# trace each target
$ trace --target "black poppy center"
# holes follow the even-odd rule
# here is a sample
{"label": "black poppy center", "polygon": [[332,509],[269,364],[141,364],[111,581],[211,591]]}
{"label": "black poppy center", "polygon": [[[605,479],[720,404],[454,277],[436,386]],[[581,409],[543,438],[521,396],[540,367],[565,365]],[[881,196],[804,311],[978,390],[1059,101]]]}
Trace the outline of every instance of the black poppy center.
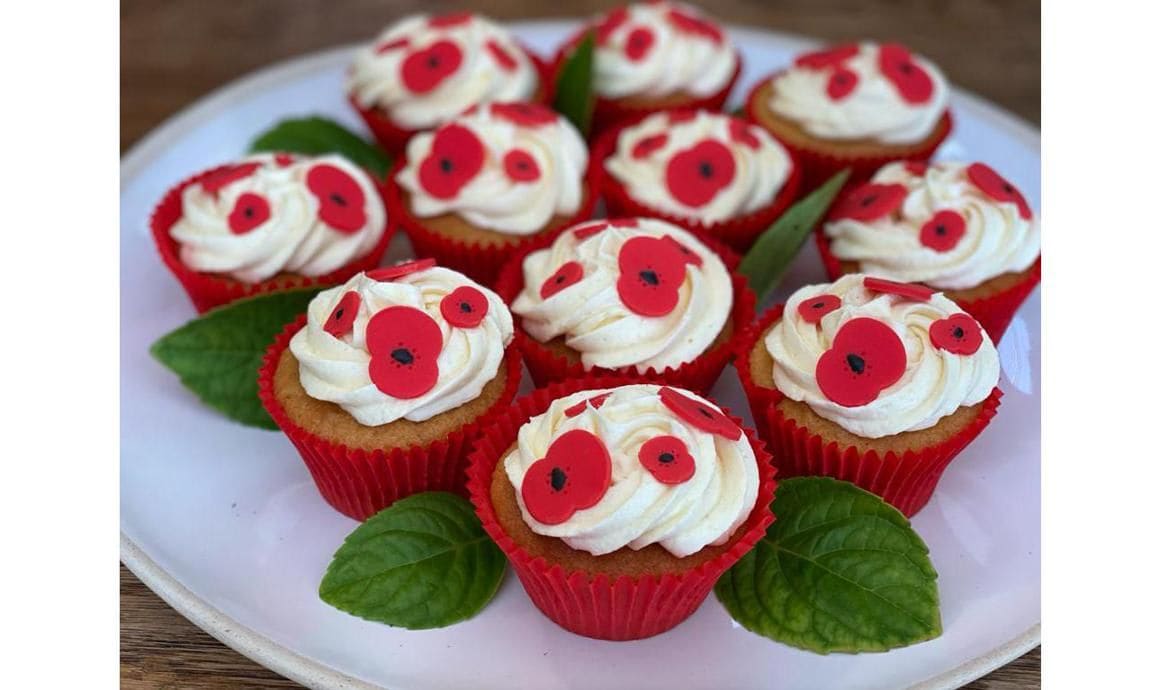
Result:
{"label": "black poppy center", "polygon": [[562,491],[567,481],[567,474],[561,469],[557,467],[551,470],[549,478],[551,487],[556,491]]}
{"label": "black poppy center", "polygon": [[824,302],[820,301],[813,304],[813,308],[817,310],[817,309],[821,309],[824,308],[825,304]]}
{"label": "black poppy center", "polygon": [[960,339],[964,338],[965,334],[964,330],[961,326],[957,326],[952,329],[952,334],[956,339]]}
{"label": "black poppy center", "polygon": [[459,306],[460,311],[467,313],[471,313],[473,310],[472,306],[467,302],[461,302]]}
{"label": "black poppy center", "polygon": [[835,76],[835,81],[840,84],[843,84],[847,82],[849,78],[845,73],[840,73]]}
{"label": "black poppy center", "polygon": [[712,165],[710,162],[704,161],[699,164],[698,168],[700,176],[706,179],[710,179],[714,174],[714,170]]}
{"label": "black poppy center", "polygon": [[874,203],[877,199],[877,197],[873,195],[869,195],[862,198],[859,202],[861,206],[866,207]]}
{"label": "black poppy center", "polygon": [[452,172],[453,168],[453,163],[450,159],[446,158],[441,158],[439,161],[439,166],[442,172],[447,173]]}
{"label": "black poppy center", "polygon": [[440,64],[439,58],[434,55],[430,55],[427,59],[426,63],[429,68],[433,69],[437,69]]}
{"label": "black poppy center", "polygon": [[252,206],[246,206],[243,211],[244,216],[247,218],[253,218],[255,211]]}
{"label": "black poppy center", "polygon": [[404,365],[409,365],[413,363],[415,358],[413,354],[409,349],[402,347],[391,350],[390,356],[393,360]]}
{"label": "black poppy center", "polygon": [[341,308],[336,310],[335,314],[335,318],[337,321],[342,320],[343,313],[343,309]]}
{"label": "black poppy center", "polygon": [[862,374],[865,370],[865,361],[861,356],[851,353],[847,355],[846,360],[853,373],[858,374]]}
{"label": "black poppy center", "polygon": [[516,164],[517,168],[522,171],[526,171],[530,169],[530,164],[525,160],[520,159]]}
{"label": "black poppy center", "polygon": [[1015,188],[1009,183],[1004,182],[1002,186],[1003,190],[1008,194],[1015,194]]}
{"label": "black poppy center", "polygon": [[671,463],[675,460],[675,456],[670,452],[663,452],[657,458],[660,463],[667,464]]}
{"label": "black poppy center", "polygon": [[329,199],[335,203],[340,206],[347,206],[348,204],[347,200],[339,193],[334,192],[329,195]]}
{"label": "black poppy center", "polygon": [[713,415],[710,410],[700,406],[701,407],[697,407],[697,410],[700,414],[709,419],[714,419]]}
{"label": "black poppy center", "polygon": [[649,269],[639,271],[639,277],[646,285],[657,286],[659,282],[658,274],[654,271]]}
{"label": "black poppy center", "polygon": [[937,236],[943,236],[947,234],[947,230],[946,226],[942,224],[935,225],[935,232]]}
{"label": "black poppy center", "polygon": [[561,274],[561,275],[556,276],[554,280],[555,284],[561,284],[565,282],[566,278],[566,276]]}
{"label": "black poppy center", "polygon": [[912,64],[904,62],[899,65],[898,69],[904,74],[910,74],[913,70]]}

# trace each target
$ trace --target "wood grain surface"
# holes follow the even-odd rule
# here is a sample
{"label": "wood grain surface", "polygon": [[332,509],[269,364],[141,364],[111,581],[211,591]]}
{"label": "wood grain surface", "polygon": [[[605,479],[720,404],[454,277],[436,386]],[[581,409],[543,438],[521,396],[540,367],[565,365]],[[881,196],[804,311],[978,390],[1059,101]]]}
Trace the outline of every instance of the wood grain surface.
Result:
{"label": "wood grain surface", "polygon": [[[389,22],[411,12],[470,8],[500,19],[583,17],[616,4],[610,1],[574,0],[552,3],[517,0],[476,0],[467,3],[409,0],[121,0],[121,150],[127,150],[144,134],[201,96],[254,69],[304,53],[366,40]],[[1040,101],[1040,4],[1038,0],[720,0],[698,3],[723,21],[818,37],[830,41],[864,38],[898,40],[933,58],[954,82],[1039,125]],[[225,647],[176,613],[121,566],[121,681],[124,688],[290,688],[298,686]],[[1041,650],[1037,649],[967,687],[983,690],[1040,688]]]}

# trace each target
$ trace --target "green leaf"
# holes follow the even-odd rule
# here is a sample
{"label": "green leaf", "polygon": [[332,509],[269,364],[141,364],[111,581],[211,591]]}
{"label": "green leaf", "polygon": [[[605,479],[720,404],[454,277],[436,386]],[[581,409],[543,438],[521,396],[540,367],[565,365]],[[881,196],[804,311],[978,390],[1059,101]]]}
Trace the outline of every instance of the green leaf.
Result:
{"label": "green leaf", "polygon": [[592,84],[594,53],[594,43],[593,32],[589,32],[580,42],[561,67],[553,103],[554,109],[568,119],[586,138],[589,134],[594,103],[594,96]]}
{"label": "green leaf", "polygon": [[743,259],[738,269],[748,280],[750,286],[760,299],[768,295],[778,284],[813,228],[821,219],[836,197],[849,176],[850,168],[839,172],[820,187],[789,208],[768,230],[761,235]]}
{"label": "green leaf", "polygon": [[283,120],[257,137],[250,146],[250,152],[291,152],[310,155],[333,153],[340,154],[363,168],[375,173],[380,179],[385,179],[393,162],[385,153],[332,120],[319,117],[304,118]]}
{"label": "green leaf", "polygon": [[734,117],[744,117],[745,111],[743,106],[739,106],[732,110],[730,114]]}
{"label": "green leaf", "polygon": [[258,397],[258,373],[265,351],[286,324],[305,311],[309,302],[320,288],[308,288],[246,298],[209,311],[156,341],[151,348],[151,353],[158,361],[178,375],[183,383],[205,403],[232,419],[243,424],[274,430],[278,428],[264,409]]}
{"label": "green leaf", "polygon": [[823,477],[801,477],[780,482],[772,508],[777,518],[763,539],[717,582],[715,593],[731,615],[744,628],[791,646],[821,653],[885,651],[938,637],[941,632],[937,575],[929,559],[927,547],[902,514],[876,496],[845,482]]}
{"label": "green leaf", "polygon": [[334,607],[365,619],[410,629],[441,628],[473,617],[495,596],[506,569],[506,558],[485,532],[470,503],[454,494],[434,492],[418,494],[399,501],[360,524],[346,539],[333,558],[319,587],[320,599]]}

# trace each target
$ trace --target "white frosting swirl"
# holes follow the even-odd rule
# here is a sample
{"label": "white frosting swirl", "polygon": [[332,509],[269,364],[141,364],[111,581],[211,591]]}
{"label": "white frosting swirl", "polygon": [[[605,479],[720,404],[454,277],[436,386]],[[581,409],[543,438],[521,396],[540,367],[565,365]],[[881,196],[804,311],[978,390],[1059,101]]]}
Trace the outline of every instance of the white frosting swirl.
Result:
{"label": "white frosting swirl", "polygon": [[[379,426],[401,418],[421,422],[476,399],[486,384],[495,377],[513,333],[511,317],[507,307],[497,295],[457,272],[441,267],[435,267],[381,283],[360,272],[344,285],[322,291],[309,303],[307,325],[292,337],[289,348],[300,364],[300,384],[311,398],[334,402],[365,426]],[[384,393],[373,383],[369,375],[370,354],[367,349],[366,330],[371,318],[380,311],[391,306],[415,307],[427,313],[439,326],[443,339],[443,348],[437,359],[438,378],[433,388],[416,398],[400,399]],[[488,300],[488,312],[478,326],[470,328],[455,327],[446,321],[439,308],[440,301],[461,285],[479,290]],[[352,290],[360,293],[361,301],[350,333],[337,338],[323,328],[345,293]]]}
{"label": "white frosting swirl", "polygon": [[[875,438],[929,428],[962,406],[974,405],[986,399],[999,379],[999,356],[990,338],[983,333],[981,345],[972,355],[958,355],[933,346],[928,329],[934,321],[965,312],[939,292],[926,303],[873,292],[863,286],[863,274],[849,274],[832,283],[808,286],[797,291],[787,301],[781,319],[766,333],[765,344],[774,362],[773,381],[781,393],[792,400],[808,404],[818,415],[861,437]],[[871,317],[889,326],[901,340],[906,351],[907,367],[902,376],[869,404],[847,408],[828,399],[820,389],[815,372],[820,356],[831,347],[841,326],[858,317]],[[824,315],[819,323],[809,323],[798,315],[798,306],[805,300],[825,293],[840,297],[842,306]]]}
{"label": "white frosting swirl", "polygon": [[[539,83],[539,75],[530,57],[503,27],[480,15],[472,15],[465,21],[444,26],[434,26],[435,17],[416,15],[404,19],[385,29],[374,43],[358,53],[349,71],[347,89],[357,104],[366,109],[378,107],[386,111],[390,119],[403,128],[413,130],[435,127],[460,114],[475,104],[496,101],[530,100],[535,94]],[[457,69],[428,91],[419,94],[409,89],[402,75],[403,65],[408,56],[443,40],[452,41],[462,53],[462,60]],[[488,42],[494,42],[515,64],[509,67],[501,62]]]}
{"label": "white frosting swirl", "polygon": [[[905,282],[923,282],[942,289],[970,288],[1004,273],[1024,270],[1036,260],[1040,251],[1039,223],[1037,217],[1024,219],[1015,203],[996,201],[982,192],[968,179],[966,163],[933,163],[922,176],[914,174],[903,163],[891,163],[879,170],[872,179],[874,183],[902,185],[909,191],[900,208],[893,213],[873,221],[845,219],[827,223],[823,229],[831,241],[831,252],[841,259],[859,262],[862,272]],[[953,248],[941,252],[924,245],[920,239],[921,228],[943,209],[957,212],[965,222],[964,234]]]}
{"label": "white frosting swirl", "polygon": [[883,75],[879,65],[879,46],[871,42],[859,43],[859,53],[841,63],[857,75],[858,82],[853,91],[840,100],[834,100],[827,94],[827,84],[835,70],[831,67],[815,68],[794,65],[772,80],[773,94],[768,107],[799,125],[808,134],[831,140],[854,140],[871,139],[888,144],[908,144],[922,141],[933,131],[946,109],[949,98],[949,85],[937,66],[917,54],[913,59],[930,77],[934,89],[928,101],[917,104],[909,103],[901,97],[895,85]]}
{"label": "white frosting swirl", "polygon": [[[550,247],[529,254],[523,264],[524,288],[512,304],[511,310],[522,317],[522,328],[537,341],[546,342],[562,335],[569,347],[579,352],[583,365],[617,369],[635,365],[641,372],[652,368],[657,373],[695,359],[712,344],[725,325],[732,307],[733,291],[730,275],[719,257],[689,233],[676,226],[654,219],[639,219],[637,228],[620,227],[607,221],[590,221],[563,232]],[[664,316],[652,317],[636,314],[623,304],[616,285],[620,276],[619,255],[622,245],[630,238],[643,236],[657,238],[669,235],[703,259],[701,266],[688,265],[675,309]],[[581,264],[583,275],[580,281],[543,299],[540,292],[543,283],[563,265],[573,261]],[[606,222],[606,229],[582,240],[575,233],[581,228]]]}
{"label": "white frosting swirl", "polygon": [[[620,133],[615,151],[604,163],[606,170],[623,185],[630,197],[660,211],[709,223],[720,222],[756,211],[769,205],[792,172],[791,158],[784,149],[768,132],[754,125],[746,125],[746,134],[759,142],[757,149],[747,141],[734,138],[731,133],[732,118],[723,114],[698,111],[690,121],[673,122],[666,112],[655,113]],[[717,140],[729,149],[736,164],[733,180],[704,205],[693,207],[681,203],[667,190],[668,166],[675,155],[705,140]],[[636,144],[663,134],[667,136],[667,142],[652,152],[637,152]]]}
{"label": "white frosting swirl", "polygon": [[[271,154],[262,154],[237,161],[232,165],[258,164],[251,174],[231,182],[214,192],[205,189],[202,182],[187,186],[182,193],[182,216],[171,228],[170,234],[180,245],[180,260],[195,271],[225,274],[245,283],[260,282],[285,271],[311,277],[325,275],[370,252],[378,243],[386,225],[386,211],[375,186],[366,173],[342,157],[331,155],[309,158],[293,155],[291,163],[279,164]],[[319,216],[319,199],[307,186],[307,172],[319,164],[334,166],[350,176],[363,192],[365,225],[354,232],[343,232],[328,225]],[[266,200],[270,211],[267,220],[247,232],[236,234],[230,227],[229,218],[241,196],[254,193]]]}
{"label": "white frosting swirl", "polygon": [[[505,468],[516,493],[524,520],[536,534],[559,538],[572,548],[600,555],[626,547],[637,550],[656,542],[676,557],[690,556],[709,545],[723,545],[746,520],[755,504],[759,487],[759,471],[753,450],[745,434],[735,441],[702,431],[682,421],[660,401],[658,385],[630,385],[611,389],[584,391],[554,401],[546,412],[529,420],[519,429],[517,450],[506,457]],[[524,507],[521,490],[526,469],[543,457],[556,437],[577,428],[597,435],[609,450],[612,466],[610,485],[602,499],[592,507],[578,511],[562,524],[548,525],[536,521]],[[638,451],[646,440],[663,435],[672,435],[684,442],[695,462],[694,476],[678,485],[663,484],[641,465]],[[563,412],[572,405],[603,393],[610,393],[599,409],[589,406],[572,418]],[[706,400],[683,389],[680,393],[697,400]]]}
{"label": "white frosting swirl", "polygon": [[[672,1],[629,5],[625,8],[626,19],[609,32],[606,41],[597,42],[593,67],[593,85],[597,93],[609,98],[621,98],[629,96],[660,97],[680,92],[701,98],[715,95],[728,85],[737,66],[737,51],[725,32],[719,30],[718,40],[700,33],[688,31],[671,19],[672,13],[680,13],[692,18],[704,19],[702,13],[692,6]],[[629,37],[635,30],[651,32],[653,39],[651,46],[637,59],[627,53]]]}
{"label": "white frosting swirl", "polygon": [[[468,128],[482,143],[486,152],[483,165],[478,174],[469,181],[452,198],[442,199],[429,194],[419,182],[419,166],[432,152],[435,132],[425,132],[412,137],[407,146],[407,165],[397,176],[397,183],[410,194],[412,212],[419,217],[429,217],[454,212],[475,226],[517,236],[532,234],[544,228],[556,215],[574,215],[584,202],[583,180],[588,166],[588,149],[577,130],[565,119],[556,115],[553,122],[537,125],[521,125],[492,112],[491,106],[483,106],[454,120],[452,124]],[[515,149],[530,155],[538,169],[539,177],[531,181],[511,179],[504,167],[504,157]]]}

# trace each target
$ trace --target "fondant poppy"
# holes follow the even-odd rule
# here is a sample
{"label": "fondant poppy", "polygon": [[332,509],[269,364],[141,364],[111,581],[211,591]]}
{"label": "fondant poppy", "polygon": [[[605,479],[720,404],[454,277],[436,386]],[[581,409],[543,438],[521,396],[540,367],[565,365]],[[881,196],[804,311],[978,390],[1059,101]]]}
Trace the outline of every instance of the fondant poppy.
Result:
{"label": "fondant poppy", "polygon": [[715,43],[721,43],[724,36],[718,27],[706,20],[672,7],[667,14],[668,20],[677,28],[683,32],[705,38]]}
{"label": "fondant poppy", "polygon": [[893,281],[869,276],[863,279],[864,287],[874,292],[882,294],[890,294],[915,301],[929,301],[937,291],[925,285]]}
{"label": "fondant poppy", "polygon": [[692,121],[697,117],[697,111],[688,109],[680,109],[667,113],[667,120],[670,125],[680,124]]}
{"label": "fondant poppy", "polygon": [[858,75],[853,71],[843,66],[835,67],[834,72],[830,75],[826,87],[826,92],[829,98],[833,101],[838,101],[844,99],[852,93],[858,85],[859,79]]}
{"label": "fondant poppy", "polygon": [[702,266],[703,262],[702,257],[670,235],[663,235],[661,240],[669,243],[681,254],[683,259],[687,264],[697,266]]}
{"label": "fondant poppy", "polygon": [[678,152],[670,160],[666,169],[666,184],[669,192],[677,201],[688,207],[696,208],[706,205],[723,189],[731,183],[735,174],[735,160],[729,148],[721,142],[713,139],[705,139],[692,147]]}
{"label": "fondant poppy", "polygon": [[432,91],[444,80],[456,72],[462,63],[463,55],[462,50],[451,40],[441,39],[422,49],[411,52],[403,60],[400,70],[401,79],[405,87],[413,93],[422,94]]}
{"label": "fondant poppy", "polygon": [[577,239],[583,240],[593,236],[603,231],[610,225],[618,227],[632,228],[637,227],[637,220],[632,218],[613,218],[602,221],[592,221],[579,226],[574,229],[574,234]]}
{"label": "fondant poppy", "polygon": [[595,29],[595,38],[596,44],[601,46],[606,44],[612,34],[626,22],[629,16],[626,8],[620,7],[609,11]]}
{"label": "fondant poppy", "polygon": [[897,44],[883,44],[879,49],[878,61],[880,70],[885,77],[893,83],[902,98],[908,103],[919,104],[929,101],[934,91],[933,83],[928,73],[914,61],[913,56],[904,46]]}
{"label": "fondant poppy", "polygon": [[429,27],[442,29],[465,25],[471,21],[473,14],[469,12],[455,12],[436,16],[429,18],[428,23]]}
{"label": "fondant poppy", "polygon": [[928,333],[932,343],[937,348],[959,355],[971,355],[978,351],[982,343],[983,337],[982,329],[975,319],[964,313],[956,313],[945,319],[939,319],[932,323]]}
{"label": "fondant poppy", "polygon": [[438,378],[437,359],[442,349],[442,335],[436,322],[422,310],[405,306],[393,306],[382,310],[375,314],[368,323],[365,336],[367,349],[371,356],[368,369],[370,379],[382,393],[399,399],[413,399],[425,394],[434,387]]}
{"label": "fondant poppy", "polygon": [[929,165],[924,161],[904,161],[903,165],[906,170],[912,174],[919,177],[925,176]]}
{"label": "fondant poppy", "polygon": [[512,149],[503,156],[503,166],[505,174],[512,180],[516,182],[532,182],[538,180],[541,176],[541,171],[534,157],[526,151],[521,149]]}
{"label": "fondant poppy", "polygon": [[375,48],[375,54],[381,54],[393,50],[407,47],[410,43],[410,39],[406,37],[399,37],[383,43],[378,44]]}
{"label": "fondant poppy", "polygon": [[654,317],[663,316],[673,311],[679,300],[679,288],[686,277],[685,258],[680,250],[670,243],[651,237],[634,237],[625,241],[620,249],[618,258],[620,273],[617,283],[617,292],[624,306],[638,315]]}
{"label": "fondant poppy", "polygon": [[666,145],[669,139],[667,133],[659,133],[645,137],[634,144],[631,150],[631,156],[636,159],[642,160],[648,157]]}
{"label": "fondant poppy", "polygon": [[556,113],[538,104],[527,102],[515,102],[513,103],[497,103],[490,106],[491,111],[494,116],[507,120],[515,124],[526,127],[534,127],[548,125],[554,123],[559,119]]}
{"label": "fondant poppy", "polygon": [[570,518],[576,511],[592,507],[602,499],[610,486],[611,474],[611,459],[604,442],[589,431],[578,429],[563,433],[552,442],[545,455],[530,466],[525,473],[521,487],[521,494],[525,508],[536,521],[550,525],[561,524]]}
{"label": "fondant poppy", "polygon": [[993,169],[982,163],[974,163],[967,168],[967,176],[975,186],[992,199],[1002,202],[1013,203],[1017,206],[1021,218],[1029,220],[1032,216],[1032,212],[1025,198],[1017,188],[1003,178]]}
{"label": "fondant poppy", "polygon": [[479,172],[483,164],[484,152],[483,144],[471,130],[461,125],[449,124],[438,130],[434,135],[430,152],[419,166],[419,178],[421,186],[431,195],[440,199],[449,199],[455,197],[463,186],[472,180]]}
{"label": "fondant poppy", "polygon": [[898,210],[908,193],[907,188],[900,184],[867,183],[857,187],[836,203],[827,218],[832,221],[851,219],[865,222],[874,221]]}
{"label": "fondant poppy", "polygon": [[404,261],[391,266],[387,266],[379,268],[366,272],[367,277],[380,282],[384,282],[434,267],[436,263],[434,258],[424,258]]}
{"label": "fondant poppy", "polygon": [[344,294],[330,314],[323,327],[325,331],[334,337],[339,338],[351,331],[361,302],[361,296],[357,291],[351,290]]}
{"label": "fondant poppy", "polygon": [[837,65],[859,54],[859,46],[855,44],[846,44],[827,49],[803,54],[797,57],[794,63],[798,66],[814,69],[819,69]]}
{"label": "fondant poppy", "polygon": [[542,299],[546,299],[580,281],[583,276],[583,268],[577,261],[569,261],[561,266],[550,276],[545,280],[540,289],[540,295]]}
{"label": "fondant poppy", "polygon": [[605,401],[609,397],[610,393],[603,393],[588,399],[583,400],[571,406],[564,410],[565,417],[575,417],[582,413],[588,405],[596,409],[600,408]]}
{"label": "fondant poppy", "polygon": [[628,33],[624,46],[624,53],[631,60],[637,62],[642,60],[650,50],[654,44],[655,40],[655,35],[649,28],[641,26],[633,29]]}
{"label": "fondant poppy", "polygon": [[259,162],[249,162],[241,164],[227,166],[203,179],[200,183],[201,189],[215,197],[227,185],[251,175],[262,166]]}
{"label": "fondant poppy", "polygon": [[728,129],[732,140],[745,145],[757,151],[761,146],[761,142],[751,126],[745,121],[735,118],[728,119]]}
{"label": "fondant poppy", "polygon": [[730,440],[738,440],[742,435],[742,430],[728,417],[721,411],[707,404],[690,397],[673,388],[667,387],[661,387],[658,393],[661,401],[674,415],[684,422],[707,433],[715,434]]}
{"label": "fondant poppy", "polygon": [[489,54],[491,54],[499,66],[505,70],[510,72],[515,70],[518,64],[514,56],[509,53],[501,44],[493,39],[488,39],[485,43],[485,47]]}
{"label": "fondant poppy", "polygon": [[367,220],[365,204],[366,200],[363,189],[348,173],[335,166],[327,164],[318,164],[309,169],[306,176],[306,186],[319,199],[318,216],[325,224],[338,231],[349,234],[361,230],[366,224]]}
{"label": "fondant poppy", "polygon": [[692,478],[695,472],[695,461],[688,448],[682,440],[672,435],[660,435],[645,441],[640,448],[638,456],[641,464],[660,483],[671,485],[681,484]]}
{"label": "fondant poppy", "polygon": [[898,381],[905,371],[907,362],[905,348],[899,337],[889,326],[873,318],[859,317],[846,322],[836,333],[832,346],[819,357],[815,372],[817,385],[828,400],[845,407],[856,407],[868,404],[878,398],[881,392]]}
{"label": "fondant poppy", "polygon": [[473,328],[479,325],[488,312],[489,306],[488,300],[481,291],[471,286],[464,285],[457,288],[440,301],[440,311],[444,318],[450,325],[463,328]]}
{"label": "fondant poppy", "polygon": [[250,192],[245,192],[238,197],[227,219],[228,225],[231,232],[238,235],[246,234],[257,228],[270,218],[270,206],[267,200],[261,195]]}
{"label": "fondant poppy", "polygon": [[822,294],[806,299],[800,303],[797,309],[798,315],[805,321],[809,323],[816,324],[820,322],[823,316],[836,310],[841,307],[842,302],[838,296],[831,294]]}
{"label": "fondant poppy", "polygon": [[949,251],[955,247],[965,234],[965,220],[961,214],[951,210],[942,210],[936,213],[921,226],[919,235],[921,243],[925,246],[939,252]]}
{"label": "fondant poppy", "polygon": [[276,153],[273,157],[275,164],[280,167],[286,167],[293,164],[295,161],[294,157],[290,154],[286,153]]}

